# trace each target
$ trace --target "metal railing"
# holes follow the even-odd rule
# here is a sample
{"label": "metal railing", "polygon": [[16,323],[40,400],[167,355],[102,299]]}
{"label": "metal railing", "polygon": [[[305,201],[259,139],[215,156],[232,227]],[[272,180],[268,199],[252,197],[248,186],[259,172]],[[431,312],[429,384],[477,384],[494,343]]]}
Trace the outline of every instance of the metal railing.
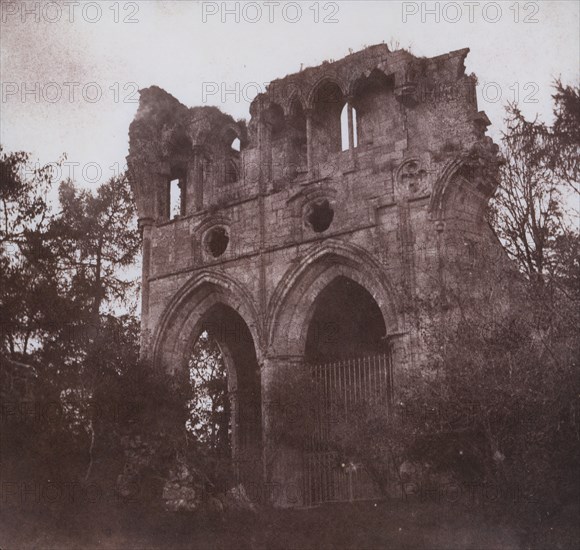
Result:
{"label": "metal railing", "polygon": [[341,458],[338,452],[332,449],[331,435],[334,423],[348,422],[349,418],[362,403],[388,408],[392,399],[393,377],[391,360],[389,352],[374,355],[347,359],[311,365],[310,369],[318,394],[317,406],[314,412],[314,429],[304,456],[304,505],[310,506],[326,502],[341,502],[377,498],[379,494],[377,487],[361,463],[355,463],[345,458]]}

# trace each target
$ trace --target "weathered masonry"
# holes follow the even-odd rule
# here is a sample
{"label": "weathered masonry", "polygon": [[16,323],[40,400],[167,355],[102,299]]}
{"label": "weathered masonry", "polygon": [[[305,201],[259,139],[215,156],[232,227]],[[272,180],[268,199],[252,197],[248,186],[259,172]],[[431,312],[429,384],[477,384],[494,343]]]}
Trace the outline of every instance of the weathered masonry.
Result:
{"label": "weathered masonry", "polygon": [[267,395],[277,376],[307,364],[350,399],[368,390],[370,382],[387,394],[396,392],[398,375],[406,369],[420,368],[421,344],[407,307],[410,300],[427,290],[446,256],[457,252],[457,245],[494,240],[483,215],[497,184],[497,148],[485,134],[489,121],[477,106],[474,76],[465,75],[466,49],[427,59],[379,45],[272,82],[251,104],[249,122],[236,121],[213,106],[187,108],[159,87],[142,90],[139,109],[130,129],[129,166],[143,234],[142,354],[172,375],[184,370],[192,345],[202,330],[212,330],[226,359],[232,402],[232,446],[234,457],[249,457],[259,471],[245,472],[245,479],[269,479],[294,489],[282,493],[279,504],[288,505],[363,497],[370,495],[366,480],[346,479],[317,445],[301,454],[277,452],[269,435],[271,415]]}

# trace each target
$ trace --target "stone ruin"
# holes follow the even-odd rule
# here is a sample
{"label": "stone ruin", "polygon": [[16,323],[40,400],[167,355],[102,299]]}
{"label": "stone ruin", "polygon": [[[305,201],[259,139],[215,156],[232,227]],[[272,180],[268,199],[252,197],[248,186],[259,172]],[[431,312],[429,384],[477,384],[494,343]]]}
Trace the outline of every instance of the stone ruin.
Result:
{"label": "stone ruin", "polygon": [[249,121],[237,121],[214,106],[188,107],[156,86],[141,90],[139,109],[131,125],[128,163],[143,239],[142,294],[142,355],[172,377],[183,374],[194,342],[205,329],[218,341],[226,363],[231,403],[231,447],[236,470],[246,486],[274,480],[283,488],[276,500],[282,506],[307,505],[332,500],[347,500],[372,495],[372,490],[353,467],[336,473],[328,455],[314,447],[299,453],[277,449],[269,433],[273,411],[266,396],[278,377],[310,364],[350,400],[367,390],[374,371],[381,390],[392,399],[402,372],[419,366],[422,344],[408,303],[428,290],[443,261],[465,245],[499,246],[485,219],[486,206],[498,183],[498,148],[485,133],[490,121],[477,105],[475,76],[464,74],[467,48],[431,58],[419,58],[404,50],[392,51],[383,44],[275,80],[251,104]]}

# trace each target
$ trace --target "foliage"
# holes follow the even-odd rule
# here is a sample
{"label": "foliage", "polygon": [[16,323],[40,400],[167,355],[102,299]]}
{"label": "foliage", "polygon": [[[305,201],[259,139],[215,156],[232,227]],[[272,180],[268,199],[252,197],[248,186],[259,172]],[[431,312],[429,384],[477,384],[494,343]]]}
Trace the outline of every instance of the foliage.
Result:
{"label": "foliage", "polygon": [[[14,391],[3,394],[3,402],[14,408],[9,425],[3,426],[4,456],[19,456],[19,461],[11,461],[9,476],[31,475],[44,482],[49,479],[73,483],[95,481],[94,465],[120,452],[119,415],[103,413],[103,396],[115,396],[116,383],[138,364],[138,323],[131,313],[135,306],[134,283],[125,271],[133,265],[139,244],[134,207],[126,178],[114,178],[100,186],[95,193],[78,190],[70,180],[61,184],[58,204],[51,206],[50,196],[55,183],[51,167],[35,168],[25,152],[5,153],[0,150],[0,196],[2,216],[0,226],[0,359],[3,369],[15,360],[23,362],[20,368],[33,369],[34,374],[28,382],[29,392],[26,396]],[[118,304],[126,304],[130,313],[115,316],[108,314]],[[128,391],[115,403],[115,409],[132,394]],[[97,471],[97,481],[104,481],[105,471]]]}
{"label": "foliage", "polygon": [[6,153],[0,148],[0,352],[14,357],[28,354],[35,340],[57,322],[58,311],[66,306],[58,291],[57,275],[53,253],[45,238],[53,216],[48,200],[53,181],[52,171],[50,167],[37,168],[32,165],[27,154],[23,152]]}
{"label": "foliage", "polygon": [[546,155],[548,163],[557,176],[577,193],[580,193],[580,167],[578,161],[580,154],[580,88],[564,85],[558,80],[555,85],[556,92],[553,96],[555,106],[554,111],[555,121],[550,133],[549,146]]}
{"label": "foliage", "polygon": [[140,241],[136,223],[136,213],[127,179],[122,175],[111,179],[97,189],[96,194],[76,189],[71,181],[62,182],[59,189],[60,213],[53,221],[50,228],[50,237],[55,243],[61,273],[68,283],[68,292],[72,300],[82,303],[84,317],[98,324],[102,304],[126,305],[131,302],[131,290],[136,283],[123,277],[123,270],[133,265],[139,250]]}
{"label": "foliage", "polygon": [[483,255],[476,270],[477,276],[465,281],[465,272],[460,275],[469,288],[479,287],[478,297],[470,297],[458,290],[452,293],[450,313],[444,317],[432,317],[433,323],[426,329],[429,354],[427,364],[432,377],[432,403],[437,411],[452,403],[460,418],[467,419],[472,441],[477,441],[480,446],[469,451],[485,481],[497,484],[510,483],[517,486],[523,494],[541,496],[545,503],[566,500],[574,490],[572,465],[580,458],[580,431],[577,423],[579,384],[578,373],[580,350],[576,327],[580,321],[578,295],[572,297],[563,291],[557,281],[530,282],[521,278],[503,264],[496,265]]}
{"label": "foliage", "polygon": [[189,410],[188,429],[200,444],[206,446],[208,451],[214,452],[224,457],[229,456],[230,418],[230,411],[228,391],[228,384],[224,360],[217,344],[207,332],[203,332],[198,339],[193,348],[189,362],[191,397],[189,401]]}
{"label": "foliage", "polygon": [[543,279],[547,272],[554,269],[556,238],[572,230],[567,212],[567,201],[577,202],[579,187],[578,159],[580,152],[580,137],[577,130],[580,119],[580,89],[563,85],[557,80],[554,109],[555,121],[552,128],[537,120],[529,121],[523,116],[517,105],[508,105],[507,131],[503,135],[503,153],[507,162],[501,168],[502,173],[501,184],[492,204],[492,224],[509,254],[528,277]]}
{"label": "foliage", "polygon": [[40,350],[48,349],[52,355],[57,345],[72,358],[86,351],[90,331],[98,330],[103,305],[121,304],[128,305],[135,302],[135,282],[128,279],[125,270],[133,265],[140,247],[135,212],[126,177],[113,178],[98,188],[96,194],[76,189],[71,181],[61,182],[58,207],[52,209],[48,197],[54,184],[51,166],[36,168],[32,166],[26,153],[4,153],[0,151],[2,221],[0,231],[0,296],[1,348],[4,353],[25,357],[30,354],[42,361]]}

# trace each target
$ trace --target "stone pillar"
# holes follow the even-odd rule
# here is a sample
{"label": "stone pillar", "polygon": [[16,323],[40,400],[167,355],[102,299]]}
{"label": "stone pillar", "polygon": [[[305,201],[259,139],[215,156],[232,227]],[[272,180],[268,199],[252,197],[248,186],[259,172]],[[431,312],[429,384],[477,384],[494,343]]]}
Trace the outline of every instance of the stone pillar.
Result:
{"label": "stone pillar", "polygon": [[151,259],[151,240],[154,221],[152,218],[140,218],[138,223],[142,236],[142,284],[141,307],[141,333],[140,352],[142,358],[146,356],[148,352],[148,325],[149,303],[149,292],[150,288],[149,283]]}
{"label": "stone pillar", "polygon": [[192,177],[192,181],[191,185],[193,189],[193,210],[196,212],[203,210],[204,194],[203,167],[203,151],[200,146],[195,146],[193,153],[193,162],[190,171]]}
{"label": "stone pillar", "polygon": [[258,145],[260,153],[260,188],[263,192],[272,179],[272,150],[271,129],[271,125],[264,115],[260,116],[258,127]]}
{"label": "stone pillar", "polygon": [[282,389],[284,380],[296,373],[297,369],[302,369],[304,364],[302,356],[286,356],[284,357],[269,357],[263,360],[261,372],[262,392],[262,423],[263,443],[264,486],[270,496],[270,502],[279,507],[295,507],[303,504],[303,450],[290,446],[283,436],[281,429],[284,425],[280,418],[289,419],[294,411],[304,404],[291,402],[294,397],[287,399]]}
{"label": "stone pillar", "polygon": [[190,215],[196,211],[196,199],[195,195],[196,191],[195,187],[196,185],[195,174],[196,167],[194,156],[187,162],[185,170],[185,186],[183,192],[185,196],[185,215]]}
{"label": "stone pillar", "polygon": [[355,146],[354,143],[354,129],[353,112],[353,108],[350,97],[347,102],[348,127],[349,149],[352,155]]}
{"label": "stone pillar", "polygon": [[155,189],[156,197],[156,220],[167,221],[171,218],[170,207],[170,177],[169,175],[157,184]]}
{"label": "stone pillar", "polygon": [[347,103],[348,127],[349,151],[350,161],[354,166],[355,160],[355,150],[354,131],[355,133],[353,111],[352,98],[348,98]]}
{"label": "stone pillar", "polygon": [[312,125],[312,115],[313,117],[312,109],[307,109],[305,113],[306,115],[306,123],[307,145],[307,167],[309,175],[313,174],[314,164],[313,152]]}

